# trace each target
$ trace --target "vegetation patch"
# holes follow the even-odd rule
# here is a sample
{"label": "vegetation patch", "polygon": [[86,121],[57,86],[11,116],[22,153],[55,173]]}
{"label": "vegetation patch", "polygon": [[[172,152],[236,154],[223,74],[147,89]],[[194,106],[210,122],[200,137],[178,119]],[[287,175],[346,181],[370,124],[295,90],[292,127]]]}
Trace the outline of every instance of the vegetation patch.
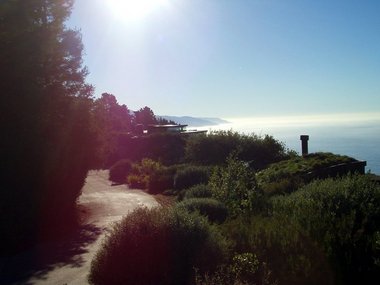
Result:
{"label": "vegetation patch", "polygon": [[336,155],[331,153],[314,153],[303,157],[299,156],[295,156],[290,159],[271,164],[269,167],[257,173],[257,180],[260,187],[266,193],[271,195],[289,193],[304,185],[308,180],[307,174],[313,171],[339,164],[354,162],[357,160],[347,156]]}
{"label": "vegetation patch", "polygon": [[192,199],[187,199],[181,202],[176,205],[178,208],[182,208],[188,211],[193,212],[198,212],[202,215],[206,216],[211,222],[221,223],[225,221],[228,215],[228,211],[225,205],[219,201],[211,198],[190,198]]}
{"label": "vegetation patch", "polygon": [[175,284],[182,285],[191,284],[194,279],[194,267],[197,267],[202,274],[215,271],[218,265],[224,261],[228,254],[229,245],[227,241],[214,226],[210,225],[205,217],[176,208],[170,209],[137,209],[115,226],[92,262],[89,280],[90,284],[155,284],[160,285]]}
{"label": "vegetation patch", "polygon": [[256,186],[255,173],[249,168],[247,164],[239,160],[236,157],[232,156],[227,159],[227,166],[219,167],[215,168],[210,180],[209,184],[212,193],[212,197],[224,203],[227,207],[231,216],[235,216],[250,211],[257,210],[259,205],[260,194]]}
{"label": "vegetation patch", "polygon": [[242,216],[229,220],[221,226],[224,234],[230,239],[234,241],[234,251],[242,253],[250,253],[255,255],[259,261],[259,270],[261,278],[257,278],[254,274],[247,284],[268,284],[277,281],[275,284],[333,284],[333,280],[332,271],[329,265],[328,259],[321,248],[311,239],[303,234],[289,222],[281,218],[265,217],[258,215],[247,217]]}
{"label": "vegetation patch", "polygon": [[210,188],[208,184],[198,184],[186,189],[182,190],[179,194],[178,196],[178,200],[180,201],[185,199],[198,198],[208,198],[212,197],[212,193]]}
{"label": "vegetation patch", "polygon": [[342,284],[374,284],[380,282],[380,233],[380,186],[371,181],[369,177],[362,175],[357,175],[336,179],[317,180],[288,196],[272,198],[273,216],[295,226],[296,229],[317,242],[329,258],[337,279],[342,281]]}
{"label": "vegetation patch", "polygon": [[211,168],[206,166],[205,166],[186,165],[188,166],[182,168],[182,169],[178,170],[174,178],[174,188],[178,190],[180,190],[185,189],[198,184],[207,184],[210,176],[211,174]]}
{"label": "vegetation patch", "polygon": [[271,163],[277,162],[290,157],[290,153],[286,149],[282,143],[276,140],[270,135],[260,136],[253,134],[247,135],[232,131],[213,131],[207,135],[193,136],[188,139],[185,150],[185,159],[190,163],[194,163],[206,165],[217,165],[224,164],[227,158],[234,153],[238,156],[239,159],[250,163],[251,167],[257,170],[263,169]]}

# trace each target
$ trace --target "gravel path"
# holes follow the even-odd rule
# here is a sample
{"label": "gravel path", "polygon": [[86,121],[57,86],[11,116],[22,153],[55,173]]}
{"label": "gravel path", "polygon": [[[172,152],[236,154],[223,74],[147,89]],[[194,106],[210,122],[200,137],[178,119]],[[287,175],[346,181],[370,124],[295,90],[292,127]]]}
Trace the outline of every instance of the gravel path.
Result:
{"label": "gravel path", "polygon": [[111,184],[108,180],[108,171],[90,171],[86,180],[86,183],[79,198],[78,203],[82,213],[82,225],[78,232],[67,240],[58,243],[44,244],[33,249],[27,252],[14,257],[7,261],[7,267],[12,268],[32,268],[27,272],[20,272],[20,276],[26,276],[21,281],[13,282],[12,284],[81,284],[88,284],[87,277],[90,268],[91,260],[99,248],[106,233],[113,223],[118,221],[124,216],[139,206],[154,207],[159,206],[154,198],[143,191],[137,190],[130,190],[124,185],[111,186]]}

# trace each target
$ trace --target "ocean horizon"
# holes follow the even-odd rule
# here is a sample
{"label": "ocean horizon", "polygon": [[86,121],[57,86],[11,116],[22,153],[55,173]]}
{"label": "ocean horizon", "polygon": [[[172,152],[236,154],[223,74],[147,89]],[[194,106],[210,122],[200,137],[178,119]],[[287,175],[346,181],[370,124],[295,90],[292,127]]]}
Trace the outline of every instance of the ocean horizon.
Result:
{"label": "ocean horizon", "polygon": [[269,135],[284,143],[286,147],[299,153],[301,152],[301,146],[300,135],[309,135],[309,152],[331,152],[337,154],[350,156],[358,160],[362,160],[367,161],[366,171],[380,175],[380,113],[366,113],[364,114],[344,114],[328,115],[306,116],[287,116],[265,117],[225,118],[229,123],[210,126],[196,127],[199,130],[206,130],[210,131],[223,130],[231,130],[246,134]]}

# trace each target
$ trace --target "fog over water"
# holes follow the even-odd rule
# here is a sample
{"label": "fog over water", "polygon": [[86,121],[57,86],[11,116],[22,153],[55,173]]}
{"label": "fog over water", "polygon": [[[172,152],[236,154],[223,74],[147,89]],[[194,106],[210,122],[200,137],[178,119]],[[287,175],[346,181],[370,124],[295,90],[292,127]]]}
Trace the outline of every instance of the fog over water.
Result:
{"label": "fog over water", "polygon": [[366,171],[370,170],[373,173],[380,174],[380,113],[371,113],[369,114],[353,114],[331,115],[307,116],[258,117],[244,118],[225,118],[231,123],[214,126],[196,127],[200,130],[233,130],[238,132],[247,134],[254,133],[260,135],[268,134],[281,141],[290,149],[294,150],[300,153],[301,149],[300,135],[309,135],[309,152],[319,152],[319,151],[351,156],[359,160],[363,160],[367,161]]}

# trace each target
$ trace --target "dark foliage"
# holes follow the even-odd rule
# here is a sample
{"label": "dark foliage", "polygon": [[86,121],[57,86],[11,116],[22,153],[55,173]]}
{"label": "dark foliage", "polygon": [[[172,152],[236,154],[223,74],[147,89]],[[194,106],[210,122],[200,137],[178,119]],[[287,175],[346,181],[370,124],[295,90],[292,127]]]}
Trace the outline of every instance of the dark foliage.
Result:
{"label": "dark foliage", "polygon": [[176,284],[181,285],[192,284],[194,272],[193,268],[197,267],[202,272],[213,271],[219,263],[224,261],[228,248],[228,244],[215,227],[210,225],[205,218],[177,209],[138,209],[125,218],[122,222],[116,225],[98,253],[92,262],[89,280],[91,284],[111,284],[172,285]]}
{"label": "dark foliage", "polygon": [[192,186],[199,184],[207,184],[212,170],[211,168],[206,166],[201,166],[189,165],[185,167],[177,171],[177,172],[174,179],[174,188],[178,190],[186,189]]}
{"label": "dark foliage", "polygon": [[234,153],[237,154],[238,158],[249,163],[252,168],[259,170],[264,168],[271,163],[276,162],[288,157],[288,155],[282,143],[279,142],[272,137],[267,135],[262,137],[253,134],[251,135],[246,135],[231,131],[217,131],[210,134],[190,137],[186,147],[186,158],[188,162],[209,165],[222,164],[226,161],[227,157]]}
{"label": "dark foliage", "polygon": [[210,198],[212,197],[212,193],[210,187],[206,184],[198,184],[186,189],[185,189],[180,192],[178,196],[178,200],[180,201],[185,199],[198,198]]}
{"label": "dark foliage", "polygon": [[98,136],[98,154],[99,158],[96,165],[93,167],[100,168],[108,168],[114,164],[115,162],[119,160],[119,136],[123,134],[128,134],[133,130],[135,123],[134,117],[131,114],[131,112],[126,105],[120,105],[113,94],[104,93],[93,103],[93,117],[95,121],[95,125]]}
{"label": "dark foliage", "polygon": [[154,114],[154,113],[149,107],[145,106],[145,107],[138,110],[139,111],[134,112],[135,116],[136,124],[140,124],[146,127],[150,124],[157,124],[158,122],[158,120]]}
{"label": "dark foliage", "polygon": [[0,91],[0,128],[2,132],[0,143],[0,156],[2,160],[0,172],[1,189],[0,212],[2,233],[1,254],[21,249],[41,237],[45,237],[48,231],[56,231],[56,224],[69,225],[76,199],[84,182],[88,169],[93,162],[96,137],[91,121],[92,87],[83,83],[88,70],[81,66],[82,46],[80,34],[65,27],[64,22],[70,13],[73,1],[44,0],[28,1],[0,1]]}
{"label": "dark foliage", "polygon": [[[299,230],[286,220],[269,217],[255,216],[251,217],[238,217],[237,219],[229,220],[222,226],[223,231],[226,236],[235,242],[234,250],[240,253],[249,252],[255,254],[259,260],[266,264],[272,280],[277,280],[276,284],[296,284],[300,285],[305,284],[336,284],[333,275],[333,271],[323,250],[311,239],[307,236],[301,234]],[[249,280],[255,284],[261,284],[260,280]]]}
{"label": "dark foliage", "polygon": [[176,167],[161,167],[161,168],[156,171],[155,171],[149,176],[148,183],[148,192],[152,194],[155,194],[162,193],[167,190],[173,189],[174,181],[174,176],[176,171]]}
{"label": "dark foliage", "polygon": [[225,221],[228,215],[228,211],[225,205],[221,202],[217,200],[210,198],[191,198],[183,201],[177,204],[177,207],[186,209],[187,211],[194,212],[196,211],[205,216],[212,222],[221,223]]}
{"label": "dark foliage", "polygon": [[302,233],[318,243],[328,257],[337,280],[343,284],[376,284],[380,282],[380,269],[379,265],[380,257],[380,187],[365,176],[348,176],[343,178],[316,181],[288,196],[273,199],[273,210],[274,216],[294,225]]}

